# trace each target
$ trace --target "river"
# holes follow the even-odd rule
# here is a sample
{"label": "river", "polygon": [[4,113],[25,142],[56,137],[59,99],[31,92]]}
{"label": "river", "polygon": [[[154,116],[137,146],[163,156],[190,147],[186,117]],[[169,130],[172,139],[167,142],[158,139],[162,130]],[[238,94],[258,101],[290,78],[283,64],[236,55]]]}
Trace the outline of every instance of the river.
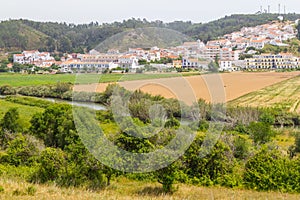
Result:
{"label": "river", "polygon": [[[58,99],[52,98],[45,98],[33,97],[35,98],[42,99],[40,100],[45,100],[55,103],[64,103],[76,106],[89,108],[95,110],[106,110],[107,108],[103,105],[90,102],[78,102]],[[4,95],[0,95],[0,99],[3,99],[7,97]]]}

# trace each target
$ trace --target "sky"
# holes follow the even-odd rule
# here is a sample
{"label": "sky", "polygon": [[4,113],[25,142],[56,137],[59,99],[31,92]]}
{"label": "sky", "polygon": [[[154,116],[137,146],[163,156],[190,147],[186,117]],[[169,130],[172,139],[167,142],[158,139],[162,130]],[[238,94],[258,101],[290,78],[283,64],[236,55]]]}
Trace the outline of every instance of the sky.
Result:
{"label": "sky", "polygon": [[137,18],[151,20],[161,20],[165,22],[170,22],[178,20],[183,21],[191,21],[195,23],[203,22],[208,22],[232,14],[249,14],[258,12],[261,6],[266,10],[270,4],[272,13],[278,13],[278,4],[281,4],[281,12],[283,13],[283,7],[286,6],[286,12],[291,13],[295,12],[300,13],[300,0],[168,0],[108,0],[104,1],[98,0],[50,0],[46,1],[40,0],[10,0],[2,2],[0,14],[0,20],[17,19],[28,19],[38,21],[46,21],[63,22],[79,24],[92,22],[107,23],[118,21],[123,21],[124,19]]}

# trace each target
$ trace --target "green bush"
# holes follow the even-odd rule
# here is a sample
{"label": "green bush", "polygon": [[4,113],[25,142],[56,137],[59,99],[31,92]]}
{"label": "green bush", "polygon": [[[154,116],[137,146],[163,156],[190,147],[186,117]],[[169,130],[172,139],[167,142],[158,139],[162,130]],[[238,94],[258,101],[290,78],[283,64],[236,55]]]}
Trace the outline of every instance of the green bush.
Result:
{"label": "green bush", "polygon": [[10,164],[15,166],[24,165],[31,165],[34,160],[39,153],[39,149],[38,149],[34,140],[29,136],[25,136],[21,134],[18,134],[15,139],[14,139],[8,143],[8,147],[6,150],[6,154],[3,158],[6,162]]}
{"label": "green bush", "polygon": [[4,191],[3,185],[2,187],[0,184],[0,193],[3,193]]}
{"label": "green bush", "polygon": [[265,147],[247,162],[245,168],[244,179],[244,183],[247,188],[253,189],[261,191],[269,191],[294,192],[300,192],[300,184],[299,186],[300,174],[299,160],[291,160],[286,157],[282,156],[281,152],[277,150],[270,150],[266,147]]}
{"label": "green bush", "polygon": [[66,157],[65,153],[60,149],[58,147],[57,149],[51,148],[46,148],[41,154],[41,155],[38,160],[39,160],[39,166],[37,172],[33,175],[32,180],[32,181],[40,183],[45,183],[49,181],[54,181],[59,180],[60,177],[65,173]]}
{"label": "green bush", "polygon": [[22,196],[26,195],[26,193],[18,189],[17,189],[13,191],[12,195],[15,196]]}
{"label": "green bush", "polygon": [[270,141],[275,136],[275,132],[271,129],[271,125],[267,123],[261,122],[251,122],[249,126],[248,127],[248,131],[250,135],[254,142],[254,143],[259,144],[264,144]]}
{"label": "green bush", "polygon": [[30,186],[26,188],[26,193],[29,195],[34,196],[37,191],[36,187],[32,186]]}

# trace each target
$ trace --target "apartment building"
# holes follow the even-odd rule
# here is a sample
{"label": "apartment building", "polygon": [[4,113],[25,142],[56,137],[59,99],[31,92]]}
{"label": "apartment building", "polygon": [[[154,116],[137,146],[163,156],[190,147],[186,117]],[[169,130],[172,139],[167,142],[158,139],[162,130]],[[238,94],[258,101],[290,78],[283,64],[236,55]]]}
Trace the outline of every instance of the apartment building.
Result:
{"label": "apartment building", "polygon": [[288,69],[299,68],[300,66],[300,58],[296,57],[291,54],[282,54],[284,53],[276,55],[270,54],[255,55],[253,58],[246,59],[246,68],[251,69]]}

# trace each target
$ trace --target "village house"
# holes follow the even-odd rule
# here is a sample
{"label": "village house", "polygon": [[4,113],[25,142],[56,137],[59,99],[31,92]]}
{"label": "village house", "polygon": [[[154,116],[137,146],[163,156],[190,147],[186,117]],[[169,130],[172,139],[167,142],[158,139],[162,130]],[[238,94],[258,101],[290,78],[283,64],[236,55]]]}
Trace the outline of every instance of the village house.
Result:
{"label": "village house", "polygon": [[53,64],[55,64],[55,59],[51,56],[49,52],[40,52],[36,50],[32,50],[34,51],[23,51],[22,54],[14,54],[13,57],[13,61],[14,63],[25,64],[31,64],[40,67],[49,67]]}
{"label": "village house", "polygon": [[219,71],[234,71],[233,68],[232,61],[230,60],[220,60],[219,63]]}
{"label": "village house", "polygon": [[138,61],[137,56],[133,55],[129,55],[131,54],[127,55],[120,56],[118,61],[119,67],[126,69],[126,68],[129,69],[134,69],[132,70],[139,68],[139,64]]}
{"label": "village house", "polygon": [[174,68],[182,68],[182,60],[173,60],[173,64],[172,62]]}
{"label": "village house", "polygon": [[84,62],[78,59],[71,59],[61,63],[60,68],[61,66],[61,71],[67,73],[67,72],[80,71],[86,70],[99,71],[103,71],[113,69],[118,67],[118,65],[113,63],[114,62]]}
{"label": "village house", "polygon": [[182,61],[182,68],[199,68],[200,66],[199,60],[195,58],[183,58]]}

